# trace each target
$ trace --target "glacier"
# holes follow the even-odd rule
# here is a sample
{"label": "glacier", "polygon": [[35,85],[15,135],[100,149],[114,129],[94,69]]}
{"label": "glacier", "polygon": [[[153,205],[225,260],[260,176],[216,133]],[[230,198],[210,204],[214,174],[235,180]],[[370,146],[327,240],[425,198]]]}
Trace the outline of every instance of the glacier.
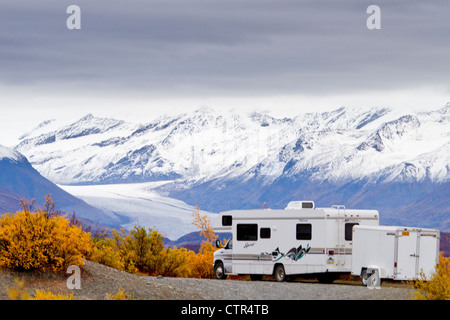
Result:
{"label": "glacier", "polygon": [[[164,237],[172,240],[176,240],[189,233],[195,232],[199,232],[199,228],[192,224],[193,220],[193,212],[197,210],[194,206],[189,205],[179,200],[163,196],[153,190],[165,182],[151,182],[149,183],[137,183],[123,184],[71,186],[65,185],[58,185],[64,190],[89,204],[94,207],[101,209],[105,214],[109,214],[113,220],[122,217],[122,220],[117,222],[126,230],[130,230],[135,226],[141,226],[154,229],[161,233]],[[205,216],[211,220],[215,219],[215,214],[199,210],[200,215]]]}

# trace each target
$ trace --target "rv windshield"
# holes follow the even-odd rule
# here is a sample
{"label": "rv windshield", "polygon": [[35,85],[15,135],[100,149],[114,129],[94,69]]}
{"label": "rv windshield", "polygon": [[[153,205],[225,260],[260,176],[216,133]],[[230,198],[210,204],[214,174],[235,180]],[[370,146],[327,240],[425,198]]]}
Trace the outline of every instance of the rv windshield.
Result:
{"label": "rv windshield", "polygon": [[225,249],[232,249],[232,238],[231,238],[227,241],[227,245],[226,243]]}

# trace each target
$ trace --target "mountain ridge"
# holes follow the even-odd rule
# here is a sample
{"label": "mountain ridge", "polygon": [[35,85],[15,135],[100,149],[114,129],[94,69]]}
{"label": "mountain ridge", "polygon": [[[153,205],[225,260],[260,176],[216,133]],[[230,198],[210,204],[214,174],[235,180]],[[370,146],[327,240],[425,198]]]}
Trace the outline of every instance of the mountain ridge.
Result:
{"label": "mountain ridge", "polygon": [[[202,108],[190,113],[162,116],[146,123],[135,123],[108,118],[98,118],[90,114],[76,121],[57,128],[52,121],[52,130],[45,131],[45,125],[24,137],[15,149],[25,154],[42,175],[59,184],[98,184],[172,181],[157,189],[162,193],[212,212],[228,209],[256,207],[265,201],[274,207],[284,207],[289,200],[309,198],[325,205],[343,203],[349,206],[376,206],[382,208],[387,222],[433,223],[418,216],[409,221],[405,212],[417,205],[432,211],[428,215],[436,215],[435,225],[448,230],[450,204],[444,200],[450,197],[447,184],[450,180],[450,102],[442,108],[427,112],[400,112],[385,108],[364,109],[343,107],[330,111],[318,113],[305,113],[290,117],[278,118],[263,112],[241,113]],[[424,206],[425,198],[432,203]]]}

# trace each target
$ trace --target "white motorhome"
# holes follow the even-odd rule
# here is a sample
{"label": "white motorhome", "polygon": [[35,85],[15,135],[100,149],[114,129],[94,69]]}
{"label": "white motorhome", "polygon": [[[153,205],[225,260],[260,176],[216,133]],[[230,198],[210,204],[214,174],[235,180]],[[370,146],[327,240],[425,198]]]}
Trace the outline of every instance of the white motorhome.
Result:
{"label": "white motorhome", "polygon": [[225,211],[219,214],[213,225],[214,233],[231,233],[232,237],[227,242],[225,246],[215,252],[213,266],[217,279],[224,279],[228,274],[250,275],[252,279],[259,279],[264,275],[274,275],[278,281],[284,281],[292,276],[309,274],[316,275],[320,281],[331,282],[343,273],[351,273],[352,230],[354,225],[364,225],[375,226],[379,225],[379,214],[377,210],[365,210],[347,209],[343,206],[334,206],[330,208],[315,208],[313,201],[295,201],[289,203],[285,209],[277,210],[265,209]]}
{"label": "white motorhome", "polygon": [[351,273],[356,276],[360,276],[362,281],[363,285],[367,285],[368,278],[372,273],[376,272],[379,279],[405,280],[410,280],[418,278],[422,275],[428,280],[439,261],[439,244],[440,234],[439,230],[434,229],[393,226],[364,226],[360,225],[353,228],[353,243],[352,266]]}

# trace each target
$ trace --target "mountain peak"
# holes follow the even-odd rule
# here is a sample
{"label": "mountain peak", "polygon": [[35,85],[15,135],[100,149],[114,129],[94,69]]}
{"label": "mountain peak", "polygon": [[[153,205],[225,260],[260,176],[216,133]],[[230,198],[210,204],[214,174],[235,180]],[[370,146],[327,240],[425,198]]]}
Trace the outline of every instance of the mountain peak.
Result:
{"label": "mountain peak", "polygon": [[26,160],[26,158],[20,153],[10,148],[0,145],[0,160],[8,159],[9,160],[17,163],[18,162],[25,162]]}
{"label": "mountain peak", "polygon": [[80,122],[90,120],[94,118],[93,114],[91,113],[88,114],[81,118],[78,122]]}
{"label": "mountain peak", "polygon": [[194,111],[194,113],[199,114],[212,114],[216,113],[216,110],[210,106],[203,106]]}

